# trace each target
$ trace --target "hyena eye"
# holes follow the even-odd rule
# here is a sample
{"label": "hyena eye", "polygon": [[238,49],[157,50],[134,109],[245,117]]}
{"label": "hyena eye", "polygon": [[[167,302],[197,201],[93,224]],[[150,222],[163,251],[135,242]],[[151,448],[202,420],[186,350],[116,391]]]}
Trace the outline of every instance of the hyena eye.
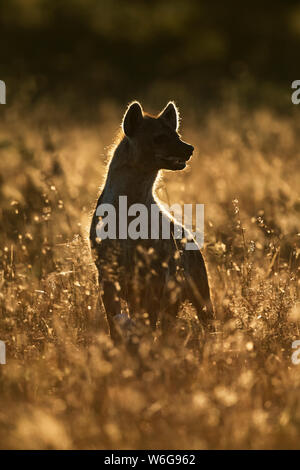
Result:
{"label": "hyena eye", "polygon": [[156,145],[161,145],[165,143],[167,139],[167,136],[164,134],[160,134],[155,136],[154,136],[153,140]]}

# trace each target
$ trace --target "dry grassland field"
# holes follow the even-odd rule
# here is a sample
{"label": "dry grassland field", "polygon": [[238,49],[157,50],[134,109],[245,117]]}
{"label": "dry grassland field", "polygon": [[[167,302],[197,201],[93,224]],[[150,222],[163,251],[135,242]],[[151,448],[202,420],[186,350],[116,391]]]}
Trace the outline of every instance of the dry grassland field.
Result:
{"label": "dry grassland field", "polygon": [[247,109],[233,100],[211,108],[200,120],[182,103],[178,103],[183,118],[181,132],[184,139],[196,148],[187,169],[181,172],[164,172],[157,187],[157,196],[166,203],[205,203],[205,245],[203,251],[207,265],[216,319],[214,332],[204,332],[190,303],[184,303],[173,331],[173,340],[164,346],[150,334],[140,338],[135,355],[131,354],[125,345],[115,346],[109,337],[103,307],[98,295],[97,277],[88,242],[88,230],[97,195],[105,177],[108,151],[119,129],[124,109],[108,102],[99,108],[99,119],[90,125],[79,124],[63,114],[57,115],[50,104],[38,105],[28,113],[20,106],[1,107],[0,144],[0,338],[6,345],[7,365],[0,365],[0,448],[8,449],[298,449],[300,440],[300,365],[292,362],[292,343],[300,338],[299,270],[300,238],[299,214],[300,136],[300,118],[292,104],[290,113],[282,114],[263,106]]}

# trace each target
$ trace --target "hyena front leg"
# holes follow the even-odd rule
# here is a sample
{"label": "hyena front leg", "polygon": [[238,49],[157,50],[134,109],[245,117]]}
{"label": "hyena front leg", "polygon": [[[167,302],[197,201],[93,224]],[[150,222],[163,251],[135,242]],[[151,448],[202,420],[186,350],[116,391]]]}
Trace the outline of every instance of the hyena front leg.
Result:
{"label": "hyena front leg", "polygon": [[159,311],[159,304],[158,302],[155,306],[155,307],[150,308],[148,313],[149,317],[150,325],[152,330],[155,331],[156,329],[158,317]]}
{"label": "hyena front leg", "polygon": [[180,308],[181,302],[182,301],[178,299],[175,303],[170,303],[162,310],[160,314],[160,318],[161,332],[163,341],[169,340],[171,337],[172,330],[176,322],[176,319]]}
{"label": "hyena front leg", "polygon": [[150,290],[144,289],[140,291],[133,289],[131,293],[127,296],[127,302],[130,314],[134,321],[136,321],[141,325],[150,326],[153,331],[155,331],[159,312],[160,308],[160,300],[156,298],[154,293]]}
{"label": "hyena front leg", "polygon": [[179,309],[179,302],[176,302],[176,304],[170,305],[164,309],[161,313],[161,323],[162,335],[165,337],[170,333],[175,323]]}
{"label": "hyena front leg", "polygon": [[115,317],[121,313],[121,304],[118,292],[114,283],[110,281],[104,281],[102,285],[102,299],[105,309],[107,319],[109,327],[111,339],[115,342],[120,342],[120,334],[118,330],[117,326],[115,322]]}
{"label": "hyena front leg", "polygon": [[184,267],[186,282],[186,298],[192,303],[196,310],[199,321],[205,327],[213,330],[212,323],[214,319],[214,312],[210,296],[210,292],[207,273],[203,257],[200,250],[186,250],[184,253]]}

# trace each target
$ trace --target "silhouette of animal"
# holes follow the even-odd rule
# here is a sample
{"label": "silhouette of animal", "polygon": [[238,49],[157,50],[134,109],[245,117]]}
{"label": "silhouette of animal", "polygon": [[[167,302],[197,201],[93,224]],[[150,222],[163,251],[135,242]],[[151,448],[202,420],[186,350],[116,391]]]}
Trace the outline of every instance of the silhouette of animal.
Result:
{"label": "silhouette of animal", "polygon": [[[144,322],[155,329],[159,318],[163,335],[167,335],[183,301],[188,300],[195,306],[200,323],[206,328],[211,327],[214,316],[205,262],[198,246],[196,250],[185,250],[186,239],[179,240],[174,237],[175,232],[179,225],[173,217],[161,207],[154,194],[155,184],[160,170],[165,169],[175,171],[184,169],[194,150],[193,146],[183,141],[178,134],[179,118],[178,110],[173,102],[169,103],[157,117],[143,112],[140,102],[131,102],[125,114],[122,124],[123,132],[114,149],[108,168],[105,183],[95,209],[90,228],[90,241],[95,263],[98,269],[100,289],[112,338],[117,341],[120,333],[118,326],[126,303],[129,311],[130,318]],[[135,239],[121,235],[120,222],[120,196],[126,196],[128,207],[137,204],[142,204],[149,210],[146,222],[148,234],[154,226],[151,217],[151,208],[156,208],[159,214],[159,234],[157,238]],[[111,204],[116,209],[116,235],[111,238],[98,238],[97,233],[97,226],[103,219],[97,210],[105,204]],[[171,236],[165,240],[162,234],[162,225],[169,222]],[[127,221],[128,226],[133,219],[132,215],[128,215]]]}

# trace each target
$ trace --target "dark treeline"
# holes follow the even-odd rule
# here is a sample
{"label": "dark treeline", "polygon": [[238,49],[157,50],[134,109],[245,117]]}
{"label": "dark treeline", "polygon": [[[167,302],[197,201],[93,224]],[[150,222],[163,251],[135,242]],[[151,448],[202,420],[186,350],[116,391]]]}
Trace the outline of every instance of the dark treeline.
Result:
{"label": "dark treeline", "polygon": [[150,99],[154,106],[161,105],[161,100],[173,96],[197,103],[210,102],[229,92],[232,84],[250,103],[256,100],[263,100],[274,105],[284,103],[289,93],[290,83],[299,77],[300,17],[300,7],[298,1],[244,2],[234,0],[223,2],[212,2],[192,0],[118,0],[0,0],[0,30],[1,46],[0,78],[8,82],[11,99],[18,94],[22,86],[27,87],[33,100],[45,96],[78,106],[88,102],[90,109],[101,99],[111,99],[123,103],[133,98]]}

